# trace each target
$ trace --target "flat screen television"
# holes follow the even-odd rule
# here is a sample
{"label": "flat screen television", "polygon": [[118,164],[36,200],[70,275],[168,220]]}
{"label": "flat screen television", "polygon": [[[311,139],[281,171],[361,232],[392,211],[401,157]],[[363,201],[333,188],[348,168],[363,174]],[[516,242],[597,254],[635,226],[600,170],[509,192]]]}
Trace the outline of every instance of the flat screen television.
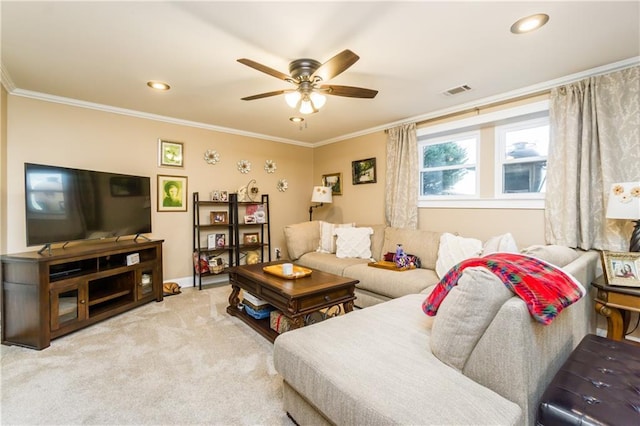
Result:
{"label": "flat screen television", "polygon": [[25,185],[26,239],[29,246],[42,244],[46,246],[55,243],[143,234],[151,232],[151,215],[150,178],[146,177],[37,164],[25,163]]}

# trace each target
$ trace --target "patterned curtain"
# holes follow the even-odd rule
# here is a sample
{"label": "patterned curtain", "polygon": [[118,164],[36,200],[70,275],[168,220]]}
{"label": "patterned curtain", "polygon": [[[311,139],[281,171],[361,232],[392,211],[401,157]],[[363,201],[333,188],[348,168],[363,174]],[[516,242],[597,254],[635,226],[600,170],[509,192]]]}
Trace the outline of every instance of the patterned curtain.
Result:
{"label": "patterned curtain", "polygon": [[545,216],[545,235],[548,243],[589,249],[628,251],[631,221],[605,219],[609,190],[613,182],[640,181],[640,67],[637,66],[605,75],[593,77],[568,85],[552,89],[550,99],[551,140],[548,163]]}
{"label": "patterned curtain", "polygon": [[416,126],[414,122],[389,129],[386,150],[386,173],[385,196],[385,217],[388,225],[401,228],[417,229],[418,223],[418,209],[417,205],[418,189],[418,160]]}

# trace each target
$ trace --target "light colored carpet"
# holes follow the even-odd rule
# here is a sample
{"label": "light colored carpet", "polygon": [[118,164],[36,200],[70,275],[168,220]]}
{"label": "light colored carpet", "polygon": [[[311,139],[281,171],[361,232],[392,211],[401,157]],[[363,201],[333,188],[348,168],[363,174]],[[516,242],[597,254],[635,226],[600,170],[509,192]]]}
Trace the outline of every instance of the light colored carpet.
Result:
{"label": "light colored carpet", "polygon": [[41,351],[1,345],[1,408],[0,420],[3,425],[18,424],[48,424],[53,425],[86,424],[126,424],[293,425],[282,409],[282,380],[273,368],[272,345],[242,322],[226,313],[230,286],[224,286],[200,290],[185,287],[182,294],[168,297],[161,303],[152,302],[146,305],[53,341],[49,348]]}

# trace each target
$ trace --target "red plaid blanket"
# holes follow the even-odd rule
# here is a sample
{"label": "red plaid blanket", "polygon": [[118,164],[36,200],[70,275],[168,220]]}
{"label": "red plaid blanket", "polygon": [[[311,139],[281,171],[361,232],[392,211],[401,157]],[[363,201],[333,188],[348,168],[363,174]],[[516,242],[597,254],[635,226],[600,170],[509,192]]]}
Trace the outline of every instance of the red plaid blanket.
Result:
{"label": "red plaid blanket", "polygon": [[430,316],[436,315],[439,306],[448,293],[457,283],[465,268],[480,266],[485,267],[499,277],[505,285],[525,302],[530,313],[536,320],[544,324],[548,324],[566,307],[579,300],[585,293],[583,286],[574,278],[560,269],[538,259],[514,253],[494,253],[481,258],[471,258],[464,261],[449,270],[423,304],[423,311]]}

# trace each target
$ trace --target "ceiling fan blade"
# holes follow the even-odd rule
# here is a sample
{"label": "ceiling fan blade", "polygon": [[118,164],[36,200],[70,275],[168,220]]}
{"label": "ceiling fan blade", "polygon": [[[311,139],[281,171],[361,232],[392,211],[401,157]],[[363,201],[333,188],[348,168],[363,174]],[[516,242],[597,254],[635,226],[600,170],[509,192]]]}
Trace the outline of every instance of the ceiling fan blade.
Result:
{"label": "ceiling fan blade", "polygon": [[336,85],[323,85],[318,87],[322,92],[329,95],[338,96],[360,98],[368,98],[372,99],[377,95],[378,91],[376,90],[369,89],[357,87]]}
{"label": "ceiling fan blade", "polygon": [[274,96],[280,95],[292,91],[290,90],[280,90],[276,91],[268,92],[264,93],[250,96],[242,98],[240,99],[247,101],[264,98]]}
{"label": "ceiling fan blade", "polygon": [[359,56],[350,50],[346,49],[333,57],[320,66],[311,76],[312,82],[316,77],[321,79],[322,81],[326,81],[338,75],[347,69],[359,60]]}
{"label": "ceiling fan blade", "polygon": [[261,64],[249,59],[242,58],[237,60],[239,62],[245,65],[267,74],[275,77],[282,80],[287,81],[292,81],[292,78],[288,75],[276,70]]}

